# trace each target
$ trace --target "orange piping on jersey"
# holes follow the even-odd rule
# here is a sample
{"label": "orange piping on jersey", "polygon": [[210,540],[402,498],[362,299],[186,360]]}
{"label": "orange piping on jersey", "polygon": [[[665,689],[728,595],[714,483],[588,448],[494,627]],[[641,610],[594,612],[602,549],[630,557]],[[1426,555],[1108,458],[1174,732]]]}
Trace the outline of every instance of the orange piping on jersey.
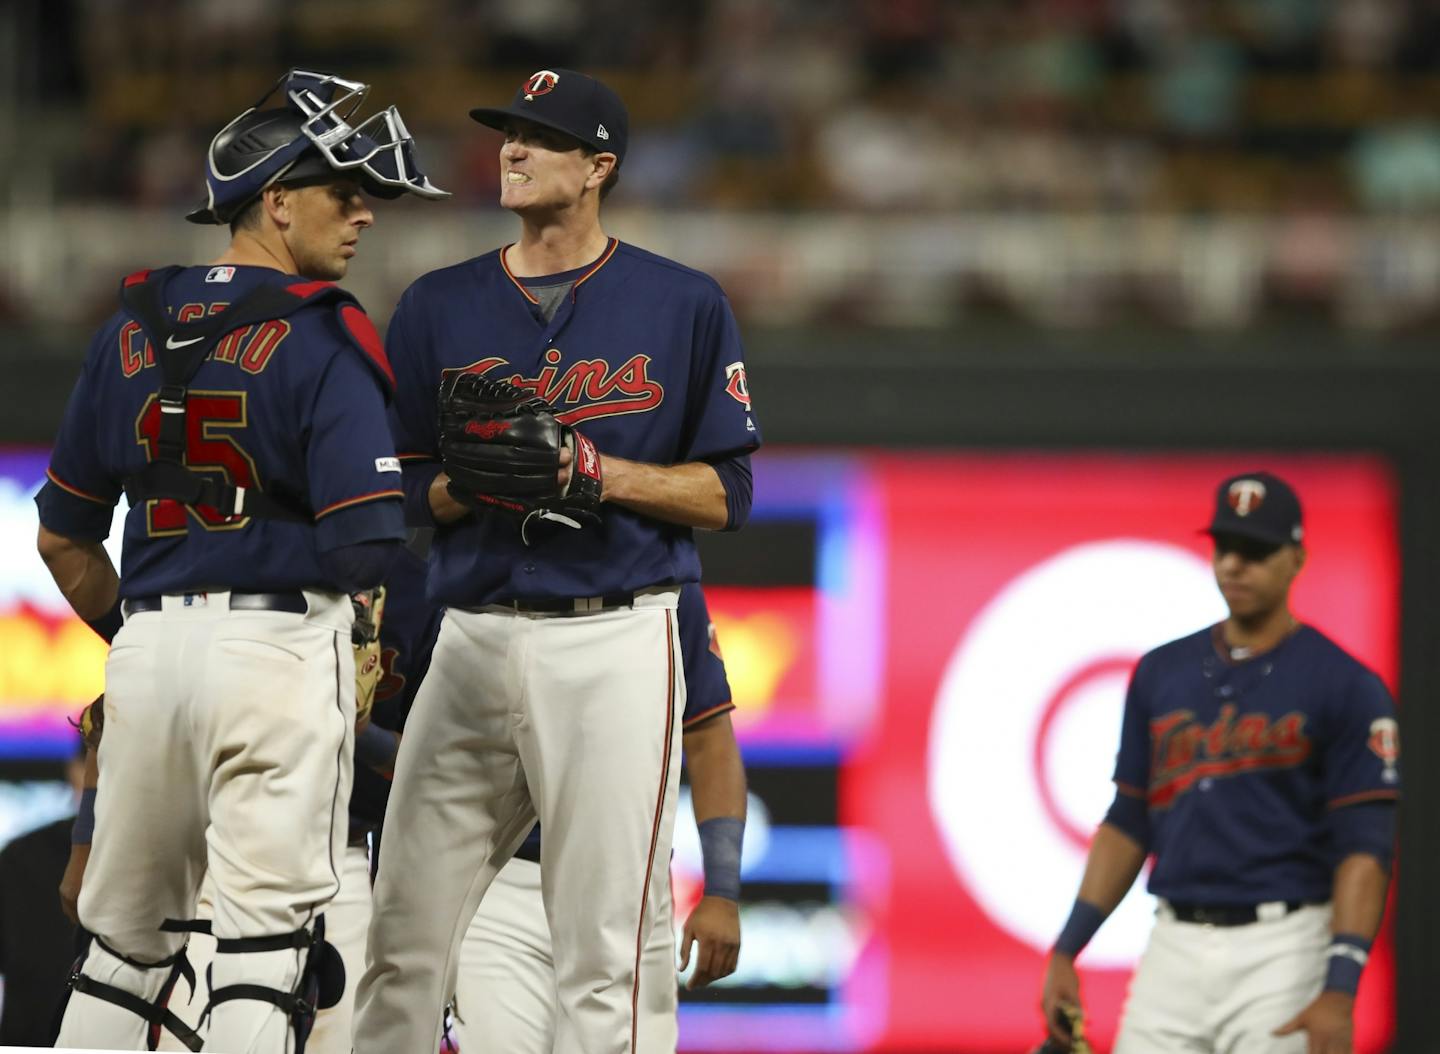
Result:
{"label": "orange piping on jersey", "polygon": [[533,295],[516,277],[508,265],[507,256],[508,248],[513,246],[505,246],[499,252],[499,261],[506,275],[526,299],[532,304],[540,304],[539,298]]}
{"label": "orange piping on jersey", "polygon": [[[619,242],[617,238],[611,237],[606,249],[590,268],[573,283],[570,292],[572,300],[579,286],[589,279],[608,262],[618,248]],[[507,252],[511,245],[500,249],[499,258],[503,271],[530,303],[539,305],[540,301],[515,275],[508,265]]]}
{"label": "orange piping on jersey", "polygon": [[726,702],[710,708],[685,721],[681,727],[685,730],[689,730],[715,716],[736,709],[733,701],[727,700]]}
{"label": "orange piping on jersey", "polygon": [[1116,786],[1118,791],[1128,796],[1143,799],[1147,797],[1147,793],[1144,789],[1116,781]]}
{"label": "orange piping on jersey", "polygon": [[316,520],[339,510],[371,501],[392,498],[399,498],[403,500],[404,492],[400,489],[388,489],[382,491],[361,495],[334,503],[322,509],[315,514]]}
{"label": "orange piping on jersey", "polygon": [[49,479],[63,490],[79,498],[109,507],[116,503],[85,492],[67,483],[58,477],[51,469],[47,468],[46,474]]}
{"label": "orange piping on jersey", "polygon": [[571,289],[571,297],[574,298],[576,290],[606,264],[618,247],[619,242],[617,238],[612,237],[605,251],[592,267],[576,280]]}
{"label": "orange piping on jersey", "polygon": [[429,453],[415,452],[397,453],[397,458],[402,461],[425,460],[437,460],[436,455]]}
{"label": "orange piping on jersey", "polygon": [[1381,789],[1358,793],[1335,799],[1327,803],[1327,809],[1334,809],[1358,803],[1381,800],[1394,800],[1399,798],[1399,791]]}

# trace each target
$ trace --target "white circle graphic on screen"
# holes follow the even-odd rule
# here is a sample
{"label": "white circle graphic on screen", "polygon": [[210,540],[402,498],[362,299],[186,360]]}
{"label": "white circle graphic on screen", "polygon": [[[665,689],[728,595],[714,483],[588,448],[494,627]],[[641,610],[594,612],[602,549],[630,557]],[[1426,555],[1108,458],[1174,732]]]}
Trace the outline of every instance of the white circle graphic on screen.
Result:
{"label": "white circle graphic on screen", "polygon": [[[1112,777],[1129,670],[1142,653],[1225,617],[1209,562],[1178,546],[1142,540],[1115,539],[1072,547],[1024,571],[1005,585],[968,626],[944,673],[933,711],[929,745],[929,800],[946,852],[964,887],[997,926],[1040,952],[1049,950],[1079,887],[1089,839],[1113,797]],[[1143,892],[1144,874],[1086,950],[1088,966],[1129,966],[1139,957],[1153,920],[1153,899]]]}

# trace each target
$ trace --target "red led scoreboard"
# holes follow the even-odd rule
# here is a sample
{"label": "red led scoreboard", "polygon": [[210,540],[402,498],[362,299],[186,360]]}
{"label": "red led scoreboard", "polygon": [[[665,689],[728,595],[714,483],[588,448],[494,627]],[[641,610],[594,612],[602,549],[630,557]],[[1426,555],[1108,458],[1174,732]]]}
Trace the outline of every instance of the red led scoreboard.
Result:
{"label": "red led scoreboard", "polygon": [[[1223,617],[1200,528],[1220,478],[1262,466],[1293,481],[1305,504],[1310,561],[1295,587],[1296,610],[1396,685],[1398,577],[1394,483],[1384,463],[1367,457],[1278,455],[976,455],[766,451],[756,459],[756,505],[749,531],[703,539],[709,601],[732,684],[752,795],[745,853],[744,947],[736,977],[682,999],[683,1050],[969,1052],[1029,1050],[1042,1036],[1036,1006],[1043,959],[1076,891],[1089,837],[1108,804],[1124,686],[1141,652]],[[9,561],[0,593],[0,763],[63,757],[72,743],[65,719],[98,691],[103,651],[63,609],[34,553],[33,493],[44,473],[39,452],[0,454],[0,524]],[[1109,1049],[1129,974],[1147,935],[1154,902],[1136,889],[1082,957],[1091,1035]],[[1383,940],[1360,989],[1358,1051],[1379,1052],[1393,1035],[1392,959]],[[698,895],[698,847],[686,805],[676,834],[675,897],[682,914]],[[36,800],[0,785],[0,838]]]}

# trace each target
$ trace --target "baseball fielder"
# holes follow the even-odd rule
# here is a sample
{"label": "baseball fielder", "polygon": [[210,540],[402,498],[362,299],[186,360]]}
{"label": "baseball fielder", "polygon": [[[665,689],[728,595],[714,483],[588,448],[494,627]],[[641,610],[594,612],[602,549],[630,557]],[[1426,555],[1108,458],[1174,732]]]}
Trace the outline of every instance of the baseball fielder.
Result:
{"label": "baseball fielder", "polygon": [[[355,711],[351,592],[377,584],[403,533],[398,468],[383,416],[391,375],[372,325],[353,299],[325,280],[343,277],[360,234],[374,220],[360,193],[442,195],[414,167],[412,144],[394,108],[352,125],[367,86],[296,70],[277,84],[281,106],[249,109],[217,135],[208,154],[207,203],[188,218],[232,225],[230,248],[211,265],[137,272],[122,287],[122,310],[98,331],[65,413],[45,485],[38,494],[40,553],[75,611],[113,642],[107,665],[95,836],[77,908],[94,942],[77,970],[59,1041],[62,1047],[143,1049],[154,1023],[179,1024],[163,1010],[167,992],[185,968],[182,944],[207,867],[216,893],[209,1049],[239,1052],[300,1050],[321,991],[327,954],[315,920],[337,888]],[[119,580],[101,544],[122,490],[130,497]]]}
{"label": "baseball fielder", "polygon": [[1074,959],[1132,884],[1148,853],[1156,858],[1148,888],[1161,900],[1156,925],[1132,982],[1115,1054],[1264,1051],[1268,1054],[1348,1054],[1352,1049],[1352,1008],[1358,982],[1384,910],[1400,781],[1395,707],[1380,679],[1289,610],[1289,588],[1306,561],[1300,503],[1291,487],[1271,474],[1255,471],[1222,482],[1211,523],[1216,581],[1230,611],[1225,622],[1149,652],[1135,670],[1127,699],[1115,776],[1118,794],[1091,847],[1078,899],[1049,960],[1041,1005],[1054,1040],[1066,1043],[1060,1008],[1081,1003]]}
{"label": "baseball fielder", "polygon": [[[386,339],[401,380],[391,423],[405,466],[407,517],[416,525],[437,525],[427,593],[447,611],[400,749],[381,854],[366,974],[360,985],[355,1048],[362,1054],[430,1050],[439,1040],[441,1010],[455,986],[460,938],[493,878],[539,819],[543,826],[542,888],[555,956],[558,1010],[554,1050],[563,1054],[614,1054],[635,1049],[643,947],[652,926],[649,889],[671,848],[684,694],[675,615],[679,587],[700,577],[690,528],[737,529],[748,516],[751,494],[749,454],[758,444],[737,328],[724,294],[708,276],[609,238],[600,226],[600,198],[626,153],[627,115],[617,95],[596,80],[565,70],[542,70],[526,80],[509,108],[473,110],[476,119],[503,127],[501,203],[521,219],[518,243],[422,277],[402,296]],[[528,446],[506,442],[512,434],[564,445],[563,456],[540,456],[541,502],[513,501],[514,480],[470,469],[476,444],[516,454],[515,480],[527,471]],[[463,375],[499,383],[478,394],[532,393],[557,413],[512,401],[513,416],[467,418],[463,399],[446,404],[447,432],[438,430],[435,388],[477,394],[456,381]]]}
{"label": "baseball fielder", "polygon": [[[705,895],[686,921],[681,942],[682,969],[687,967],[694,946],[697,970],[689,985],[697,988],[734,972],[739,952],[739,858],[726,853],[727,833],[743,829],[746,795],[744,773],[728,712],[733,709],[724,665],[700,585],[688,584],[682,590],[678,610],[688,698],[683,721],[683,744],[705,867]],[[461,947],[453,1028],[463,1054],[547,1054],[553,1047],[556,1018],[556,977],[553,950],[541,892],[541,840],[538,826],[495,878],[468,929]],[[642,955],[637,1050],[648,1054],[674,1054],[678,1040],[675,942],[669,868],[657,868],[651,886],[652,925]]]}

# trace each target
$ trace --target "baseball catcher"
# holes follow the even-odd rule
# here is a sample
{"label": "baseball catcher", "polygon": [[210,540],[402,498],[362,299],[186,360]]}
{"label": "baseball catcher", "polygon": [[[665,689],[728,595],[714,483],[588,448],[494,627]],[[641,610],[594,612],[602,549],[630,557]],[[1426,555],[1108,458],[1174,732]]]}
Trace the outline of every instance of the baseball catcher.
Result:
{"label": "baseball catcher", "polygon": [[[511,383],[471,373],[457,373],[445,378],[439,393],[440,453],[449,478],[448,489],[454,499],[471,508],[495,508],[518,518],[523,541],[531,545],[535,523],[547,521],[577,529],[599,523],[602,478],[599,454],[591,441],[558,419],[555,408],[535,393]],[[561,470],[568,465],[570,475],[562,482]]]}

